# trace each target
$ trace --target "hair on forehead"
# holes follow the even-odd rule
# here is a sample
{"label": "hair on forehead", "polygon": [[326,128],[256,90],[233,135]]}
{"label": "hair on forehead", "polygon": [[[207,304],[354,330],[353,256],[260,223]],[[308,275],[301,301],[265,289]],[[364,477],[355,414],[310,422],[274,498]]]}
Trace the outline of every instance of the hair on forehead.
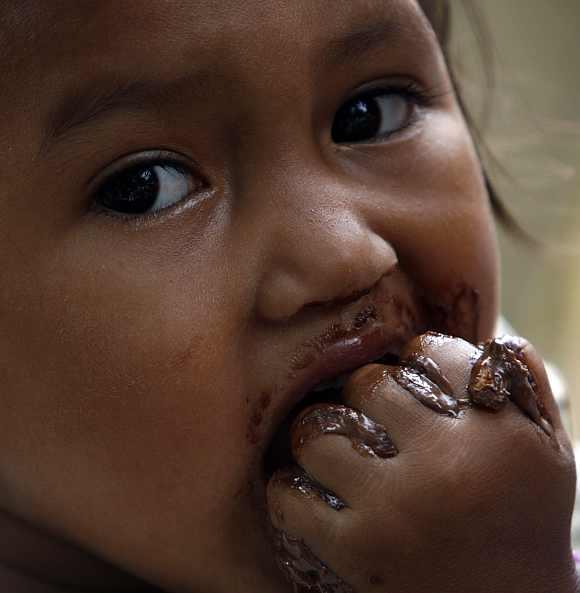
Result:
{"label": "hair on forehead", "polygon": [[448,0],[419,0],[419,4],[430,23],[438,38],[441,45],[445,48],[448,45],[449,37],[450,11],[449,2]]}
{"label": "hair on forehead", "polygon": [[[471,134],[482,165],[482,170],[489,196],[492,209],[497,220],[510,235],[529,247],[537,248],[539,243],[523,229],[500,198],[488,174],[486,165],[484,161],[493,162],[494,158],[466,104],[450,53],[450,45],[452,30],[452,13],[450,0],[418,0],[420,6],[437,36],[447,63],[450,74],[460,107],[463,113]],[[485,74],[488,98],[487,102],[489,105],[494,86],[494,74],[492,46],[491,36],[479,8],[473,0],[463,0],[461,6],[475,35]]]}

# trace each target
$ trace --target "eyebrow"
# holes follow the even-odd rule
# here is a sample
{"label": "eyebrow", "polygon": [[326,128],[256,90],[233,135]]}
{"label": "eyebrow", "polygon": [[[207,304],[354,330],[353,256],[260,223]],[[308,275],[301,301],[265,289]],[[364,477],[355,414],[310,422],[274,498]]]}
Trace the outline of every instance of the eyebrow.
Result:
{"label": "eyebrow", "polygon": [[346,61],[351,61],[372,50],[387,45],[398,45],[404,38],[409,36],[409,31],[396,19],[384,19],[370,23],[367,21],[356,24],[348,33],[331,40],[325,52],[325,61],[335,64],[339,64]]}
{"label": "eyebrow", "polygon": [[47,117],[39,150],[39,155],[46,154],[57,145],[71,139],[86,128],[120,112],[149,115],[153,112],[159,112],[160,99],[172,95],[171,89],[196,88],[203,93],[210,75],[206,70],[198,70],[169,81],[155,80],[120,81],[119,77],[113,78],[98,77],[89,81],[84,87],[76,89],[68,94]]}
{"label": "eyebrow", "polygon": [[[64,99],[48,117],[40,147],[39,154],[45,154],[56,145],[66,141],[84,128],[118,112],[151,113],[155,97],[167,95],[170,87],[182,88],[184,83],[205,87],[211,75],[208,71],[198,71],[170,82],[150,80],[145,81],[117,82],[105,81],[101,79],[93,80],[86,86],[73,92]],[[354,25],[348,33],[340,35],[328,41],[322,52],[324,62],[335,65],[354,60],[362,55],[387,44],[396,45],[410,34],[398,20],[385,18],[371,23],[367,20]]]}
{"label": "eyebrow", "polygon": [[154,85],[150,82],[144,82],[140,81],[114,84],[100,80],[93,80],[84,88],[78,89],[66,97],[48,117],[44,135],[41,144],[40,151],[45,152],[55,144],[63,141],[74,132],[114,112],[121,110],[144,111],[145,105],[150,99],[155,90]]}

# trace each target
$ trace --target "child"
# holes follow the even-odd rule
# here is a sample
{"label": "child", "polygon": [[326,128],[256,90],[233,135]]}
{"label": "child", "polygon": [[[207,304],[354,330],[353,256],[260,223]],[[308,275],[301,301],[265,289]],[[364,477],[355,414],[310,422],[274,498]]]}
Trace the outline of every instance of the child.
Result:
{"label": "child", "polygon": [[[568,540],[575,479],[571,453],[537,356],[524,342],[498,342],[483,351],[472,345],[490,338],[498,311],[498,266],[491,208],[479,162],[443,57],[445,3],[408,0],[294,0],[36,2],[0,0],[1,91],[0,252],[2,258],[0,434],[0,590],[13,593],[74,592],[278,593],[291,591],[560,593],[578,591]],[[495,371],[504,383],[489,390]]]}

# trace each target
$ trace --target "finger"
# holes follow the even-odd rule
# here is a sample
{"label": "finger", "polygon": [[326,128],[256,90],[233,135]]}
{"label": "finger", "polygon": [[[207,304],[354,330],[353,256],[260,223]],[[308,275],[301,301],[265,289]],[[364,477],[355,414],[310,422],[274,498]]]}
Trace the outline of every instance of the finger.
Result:
{"label": "finger", "polygon": [[283,531],[276,530],[274,534],[274,545],[278,565],[287,578],[293,585],[294,593],[312,593],[321,592],[344,593],[353,593],[352,587],[345,581],[314,553],[304,539],[292,536]]}
{"label": "finger", "polygon": [[474,345],[460,338],[447,336],[433,332],[429,332],[413,339],[405,348],[402,354],[402,363],[416,366],[417,360],[424,368],[426,360],[432,369],[432,380],[439,381],[442,387],[447,388],[455,398],[461,401],[468,397],[468,387],[470,383],[472,370],[474,365],[481,355],[481,349]]}
{"label": "finger", "polygon": [[517,354],[521,348],[520,341],[514,338],[492,339],[483,345],[480,358],[474,365],[468,390],[472,402],[477,405],[499,411],[510,399],[526,415],[545,430],[550,433],[551,428],[542,417],[539,407],[533,378],[527,366]]}
{"label": "finger", "polygon": [[345,405],[329,404],[315,404],[302,412],[293,424],[292,431],[292,439],[293,453],[297,453],[307,443],[325,434],[339,435],[345,437],[362,456],[385,458],[391,457],[397,454],[397,450],[385,428],[361,412]]}
{"label": "finger", "polygon": [[514,353],[518,359],[525,367],[531,376],[531,385],[533,389],[533,402],[526,392],[520,394],[516,393],[512,399],[535,420],[538,416],[556,431],[564,431],[559,407],[551,388],[545,366],[541,357],[532,344],[523,338],[506,336],[501,339]]}
{"label": "finger", "polygon": [[395,366],[369,365],[352,374],[344,388],[343,395],[344,403],[352,408],[360,410],[380,424],[385,427],[400,452],[404,452],[409,443],[429,431],[441,421],[439,414],[435,414],[424,402],[430,399],[436,401],[438,389],[434,384],[428,381],[420,384],[422,393],[419,398],[417,384],[411,384],[410,378],[421,379],[420,375],[402,374],[405,369]]}
{"label": "finger", "polygon": [[385,471],[384,462],[397,454],[397,450],[384,427],[361,412],[343,405],[327,404],[318,404],[305,409],[293,424],[291,431],[292,439],[292,455],[297,464],[302,468],[318,483],[335,494],[349,506],[355,506],[361,497],[361,493],[366,491],[369,478],[377,472]]}
{"label": "finger", "polygon": [[[548,418],[543,417],[542,408],[557,422],[562,423],[548,383],[544,368],[538,355],[528,342],[520,338],[506,338],[491,340],[481,347],[477,347],[461,339],[433,333],[429,333],[418,337],[403,352],[403,363],[410,364],[422,357],[430,359],[443,376],[443,381],[448,383],[461,403],[473,403],[478,407],[498,411],[510,401],[518,407],[524,414],[549,435],[553,432]],[[534,375],[529,367],[536,369]]]}
{"label": "finger", "polygon": [[[483,345],[482,355],[473,368],[469,390],[472,402],[485,405],[493,409],[502,407],[508,400],[512,402],[530,419],[550,437],[554,436],[554,429],[548,415],[547,404],[553,397],[539,356],[534,356],[530,345],[524,339],[507,336],[506,337],[493,339]],[[537,371],[543,371],[544,379],[542,380],[537,372],[538,378],[543,383],[538,383],[527,363],[534,363]]]}
{"label": "finger", "polygon": [[[309,492],[308,488],[296,487],[296,477],[301,471],[295,468],[291,470],[279,470],[269,482],[267,490],[267,499],[271,522],[274,528],[274,540],[278,564],[287,577],[296,587],[316,591],[321,584],[335,585],[337,591],[348,591],[346,585],[329,564],[320,558],[327,556],[324,551],[339,547],[342,539],[344,515],[347,510],[336,511],[319,498],[316,493]],[[345,585],[344,590],[338,587]]]}

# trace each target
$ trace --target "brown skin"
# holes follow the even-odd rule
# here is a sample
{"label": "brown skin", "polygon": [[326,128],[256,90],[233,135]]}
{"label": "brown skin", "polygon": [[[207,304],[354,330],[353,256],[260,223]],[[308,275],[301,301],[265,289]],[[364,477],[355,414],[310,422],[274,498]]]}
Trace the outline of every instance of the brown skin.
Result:
{"label": "brown skin", "polygon": [[[573,454],[539,356],[527,343],[520,358],[532,376],[537,400],[552,429],[549,435],[511,400],[504,409],[495,412],[466,404],[458,416],[437,413],[418,402],[396,379],[397,367],[370,364],[353,374],[344,388],[343,405],[362,412],[386,428],[398,451],[394,456],[369,455],[345,435],[312,432],[312,418],[319,418],[327,403],[306,408],[293,425],[293,454],[297,464],[320,485],[334,493],[347,505],[343,509],[330,508],[314,491],[294,488],[281,471],[268,485],[272,521],[277,528],[305,542],[313,554],[358,593],[414,593],[431,591],[485,593],[576,591],[575,569],[570,554],[569,522],[574,499],[574,473]],[[472,368],[482,352],[462,339],[429,334],[411,343],[404,351],[404,362],[419,353],[436,363],[456,399],[467,400]]]}
{"label": "brown skin", "polygon": [[[493,223],[476,155],[433,33],[413,0],[337,3],[330,12],[326,1],[176,1],[22,2],[0,1],[2,72],[0,146],[1,370],[0,413],[0,565],[0,584],[18,593],[67,590],[148,590],[143,581],[170,592],[277,592],[291,590],[275,565],[269,536],[262,457],[288,410],[289,368],[330,327],[348,327],[371,304],[395,347],[423,329],[440,329],[474,341],[490,336],[497,313],[497,261]],[[127,166],[136,155],[162,150],[187,170],[190,195],[154,219],[125,221],[90,207],[106,176]],[[410,109],[404,128],[378,143],[334,144],[330,131],[338,109],[362,88],[386,83],[414,83],[437,93],[428,106]],[[58,114],[71,113],[86,84],[102,95],[118,85],[138,93],[124,109],[102,110],[77,127],[63,126]],[[330,57],[336,41],[385,17],[397,35],[335,62]],[[556,516],[553,529],[567,530],[567,516]],[[49,130],[68,132],[57,142],[46,138]],[[530,509],[519,509],[513,520],[528,521]],[[496,430],[510,432],[514,414]],[[472,557],[474,574],[488,568]]]}

